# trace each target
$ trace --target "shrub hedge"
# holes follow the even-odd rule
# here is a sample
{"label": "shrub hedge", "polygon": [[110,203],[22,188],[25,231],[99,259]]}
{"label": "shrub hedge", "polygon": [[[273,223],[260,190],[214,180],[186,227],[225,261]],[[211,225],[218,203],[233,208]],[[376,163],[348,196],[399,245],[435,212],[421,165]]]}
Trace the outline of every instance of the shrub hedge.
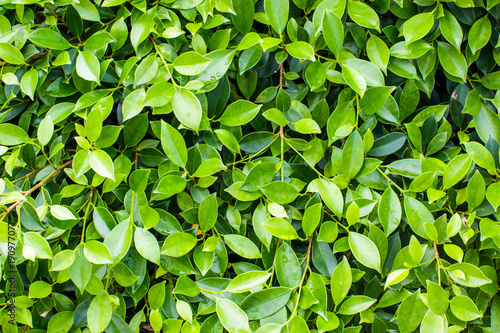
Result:
{"label": "shrub hedge", "polygon": [[500,81],[499,0],[375,0],[371,1],[339,0],[133,0],[1,0],[0,47],[2,89],[0,93],[0,177],[1,332],[192,332],[413,332],[500,332],[500,302],[497,278],[500,245],[499,204]]}

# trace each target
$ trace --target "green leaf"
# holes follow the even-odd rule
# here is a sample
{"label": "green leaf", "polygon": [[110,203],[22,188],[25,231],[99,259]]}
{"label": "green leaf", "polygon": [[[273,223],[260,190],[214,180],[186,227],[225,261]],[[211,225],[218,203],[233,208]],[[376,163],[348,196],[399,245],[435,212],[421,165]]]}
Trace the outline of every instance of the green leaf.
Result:
{"label": "green leaf", "polygon": [[185,255],[191,251],[194,247],[196,245],[197,241],[196,237],[190,234],[182,232],[176,232],[168,236],[163,245],[161,249],[161,254],[173,257],[180,257]]}
{"label": "green leaf", "polygon": [[91,240],[84,244],[84,255],[86,259],[96,265],[111,264],[112,260],[110,252],[106,245],[100,242],[95,240]]}
{"label": "green leaf", "polygon": [[343,197],[341,192],[337,185],[331,181],[327,180],[321,179],[318,185],[318,189],[322,199],[326,205],[339,219],[342,215],[343,207]]}
{"label": "green leaf", "polygon": [[243,236],[234,234],[225,235],[224,239],[229,247],[237,254],[244,258],[249,259],[256,259],[261,258],[260,252],[256,245],[249,239]]}
{"label": "green leaf", "polygon": [[239,275],[234,278],[228,285],[225,290],[226,291],[232,293],[243,293],[251,290],[261,285],[267,281],[272,274],[262,271],[250,271]]}
{"label": "green leaf", "polygon": [[454,316],[460,320],[465,321],[471,321],[476,319],[482,317],[482,313],[478,309],[476,305],[468,296],[458,295],[451,299],[450,304],[450,309]]}
{"label": "green leaf", "polygon": [[98,174],[104,177],[112,179],[114,182],[115,178],[113,161],[105,151],[99,149],[95,149],[91,154],[89,160],[90,165],[93,170]]}
{"label": "green leaf", "polygon": [[264,8],[270,23],[273,28],[278,34],[282,34],[286,26],[288,21],[289,5],[289,0],[264,0]]}
{"label": "green leaf", "polygon": [[422,302],[419,296],[421,292],[417,291],[404,299],[400,305],[397,314],[397,319],[398,327],[401,332],[409,333],[415,331],[420,324],[425,315],[428,310],[427,306]]}
{"label": "green leaf", "polygon": [[136,227],[134,234],[134,240],[135,246],[140,255],[146,259],[158,265],[160,264],[160,249],[157,241],[153,234],[147,230],[142,228]]}
{"label": "green leaf", "polygon": [[201,203],[198,212],[198,218],[200,225],[201,231],[206,232],[213,228],[217,221],[218,215],[218,206],[217,199],[216,195],[208,195]]}
{"label": "green leaf", "polygon": [[281,218],[271,218],[262,224],[265,229],[273,235],[278,238],[286,240],[290,240],[297,239],[298,235],[296,231],[290,223],[285,220]]}
{"label": "green leaf", "polygon": [[243,310],[239,307],[235,303],[228,299],[216,297],[215,299],[216,303],[216,309],[217,315],[219,319],[224,327],[229,332],[243,332],[247,333],[251,332],[248,321],[248,317]]}
{"label": "green leaf", "polygon": [[122,106],[123,120],[126,121],[138,115],[142,111],[144,104],[146,96],[145,90],[141,88],[133,91],[125,98]]}
{"label": "green leaf", "polygon": [[139,49],[138,48],[140,43],[146,39],[149,35],[151,30],[155,24],[153,17],[156,10],[151,9],[141,15],[134,23],[131,30],[130,35],[130,39],[131,43],[135,50]]}
{"label": "green leaf", "polygon": [[420,328],[422,331],[435,333],[448,331],[447,330],[448,326],[448,321],[445,315],[437,315],[432,312],[429,309],[422,320],[422,322]]}
{"label": "green leaf", "polygon": [[358,1],[349,1],[347,5],[348,14],[353,21],[359,25],[366,28],[375,29],[380,32],[380,23],[379,18],[376,12],[369,6],[365,3]]}
{"label": "green leaf", "polygon": [[445,291],[441,286],[429,280],[427,282],[427,289],[428,301],[429,307],[434,314],[439,315],[443,315],[445,314],[449,304],[448,294]]}
{"label": "green leaf", "polygon": [[52,251],[47,240],[38,234],[34,232],[28,232],[24,234],[24,246],[32,248],[35,252],[37,258],[44,259],[54,259]]}
{"label": "green leaf", "polygon": [[176,88],[174,96],[172,100],[172,107],[175,115],[178,120],[186,127],[195,131],[196,133],[200,129],[200,125],[202,117],[202,110],[200,102],[192,92],[186,89],[182,88]]}
{"label": "green leaf", "polygon": [[438,56],[439,60],[445,71],[453,76],[458,78],[465,82],[467,74],[467,63],[464,56],[455,48],[448,43],[440,42],[438,45]]}
{"label": "green leaf", "polygon": [[371,298],[366,296],[353,296],[346,299],[341,305],[338,311],[339,314],[346,315],[353,315],[363,311],[367,309],[376,302],[376,299]]}
{"label": "green leaf", "polygon": [[47,332],[52,333],[69,332],[73,326],[74,320],[74,311],[62,311],[53,315],[50,319],[48,323]]}
{"label": "green leaf", "polygon": [[477,287],[493,282],[487,278],[481,270],[475,266],[469,263],[459,263],[448,266],[446,269],[449,273],[450,278],[460,285],[473,288],[473,287]]}
{"label": "green leaf", "polygon": [[408,222],[412,230],[418,235],[422,237],[427,238],[427,234],[424,227],[425,223],[434,223],[434,218],[429,210],[419,201],[409,196],[404,196],[404,207]]}
{"label": "green leaf", "polygon": [[434,15],[430,12],[426,12],[428,13],[423,13],[413,16],[404,23],[403,28],[403,34],[405,38],[405,45],[407,45],[422,38],[429,33],[432,28],[434,24]]}
{"label": "green leaf", "polygon": [[477,170],[469,181],[467,185],[466,192],[467,200],[468,204],[471,209],[475,208],[481,204],[485,198],[486,190],[485,182],[481,174]]}
{"label": "green leaf", "polygon": [[201,73],[213,61],[205,57],[196,52],[185,52],[178,57],[174,60],[173,65],[176,71],[183,75],[193,76]]}
{"label": "green leaf", "polygon": [[0,58],[6,62],[10,64],[17,65],[23,65],[25,62],[23,54],[15,47],[13,45],[6,43],[0,43]]}
{"label": "green leaf", "polygon": [[39,125],[37,132],[37,137],[41,145],[43,146],[47,145],[50,141],[53,135],[54,129],[54,125],[52,119],[50,115],[46,115],[48,116],[42,120]]}
{"label": "green leaf", "polygon": [[99,61],[95,55],[89,52],[85,51],[81,51],[78,55],[76,62],[76,70],[78,75],[82,78],[86,80],[96,82],[99,84],[100,80],[100,68]]}
{"label": "green leaf", "polygon": [[479,50],[486,46],[490,39],[492,31],[491,24],[487,14],[481,18],[474,22],[474,23],[469,31],[468,40],[468,44],[472,54],[476,53]]}
{"label": "green leaf", "polygon": [[49,296],[52,291],[52,286],[46,282],[42,281],[35,281],[30,285],[29,290],[28,297],[33,298],[44,298],[48,296]]}
{"label": "green leaf", "polygon": [[368,40],[366,45],[366,49],[368,57],[370,61],[386,73],[387,71],[387,66],[389,62],[390,54],[389,48],[387,46],[380,38],[374,35],[371,35]]}
{"label": "green leaf", "polygon": [[354,232],[350,232],[348,238],[350,247],[354,255],[358,261],[362,264],[379,272],[381,271],[381,260],[378,248],[376,246],[369,238],[361,234]]}
{"label": "green leaf", "polygon": [[251,102],[244,100],[238,100],[228,106],[223,114],[219,120],[223,125],[230,126],[238,126],[243,125],[249,122],[255,118],[262,106],[263,105],[257,105]]}
{"label": "green leaf", "polygon": [[295,187],[288,183],[281,181],[275,181],[263,186],[259,186],[259,188],[269,200],[279,204],[287,204],[292,202],[299,196],[299,191]]}
{"label": "green leaf", "polygon": [[383,108],[392,92],[394,91],[395,87],[372,87],[367,89],[360,101],[360,106],[361,110],[364,114],[369,115],[379,112]]}
{"label": "green leaf", "polygon": [[20,87],[23,92],[31,98],[31,100],[34,100],[34,94],[37,86],[38,80],[38,71],[35,69],[30,69],[25,73],[21,79],[20,83]]}
{"label": "green leaf", "polygon": [[482,77],[479,81],[485,88],[490,89],[497,90],[495,89],[500,89],[500,85],[499,81],[500,77],[500,71],[495,71],[497,72],[492,72]]}
{"label": "green leaf", "polygon": [[316,229],[321,219],[323,211],[323,207],[321,203],[318,203],[308,207],[305,211],[302,220],[302,228],[307,237],[311,236]]}
{"label": "green leaf", "polygon": [[[285,44],[286,50],[291,56],[295,58],[300,59],[315,61],[315,55],[314,48],[308,43],[301,41],[297,41],[286,45]],[[274,0],[277,1],[279,0]]]}
{"label": "green leaf", "polygon": [[210,159],[203,161],[197,169],[193,175],[195,177],[204,177],[209,176],[222,170],[228,169],[227,168],[219,158],[210,158]]}
{"label": "green leaf", "polygon": [[324,14],[322,24],[325,41],[328,47],[333,53],[337,59],[342,48],[344,39],[344,31],[342,22],[338,16],[329,10],[326,10]]}
{"label": "green leaf", "polygon": [[343,150],[341,163],[342,167],[342,171],[344,175],[351,179],[355,178],[356,174],[360,171],[363,165],[364,155],[364,151],[363,140],[358,132],[359,131],[354,131],[349,137],[345,143]]}
{"label": "green leaf", "polygon": [[252,3],[244,0],[233,0],[232,3],[235,15],[233,16],[232,21],[238,31],[244,35],[249,33],[252,27],[254,20],[255,8]]}
{"label": "green leaf", "polygon": [[[343,66],[342,69],[342,74],[347,84],[357,93],[358,93],[362,98],[367,88],[367,84],[364,77],[363,76],[358,70],[351,68],[347,66]],[[354,1],[352,2],[356,2],[358,1]]]}
{"label": "green leaf", "polygon": [[106,237],[104,241],[104,245],[106,245],[110,251],[111,256],[113,259],[113,263],[116,263],[122,260],[125,255],[128,251],[130,247],[132,239],[132,229],[133,223],[129,218],[120,223],[112,229]]}
{"label": "green leaf", "polygon": [[380,201],[378,207],[378,216],[386,234],[386,235],[390,235],[399,225],[402,215],[401,204],[398,197],[392,188],[388,187],[381,196]]}
{"label": "green leaf", "polygon": [[458,50],[460,50],[460,46],[462,42],[463,37],[463,33],[460,25],[458,21],[453,14],[446,10],[443,10],[444,15],[439,18],[439,26],[442,34],[448,42],[449,42]]}
{"label": "green leaf", "polygon": [[262,185],[269,184],[274,178],[277,172],[275,163],[263,162],[254,166],[248,173],[240,188],[242,190],[254,192],[259,190],[259,186],[264,186]]}
{"label": "green leaf", "polygon": [[272,287],[270,288],[264,289],[250,294],[243,300],[240,306],[247,314],[250,320],[255,320],[264,318],[273,314],[285,306],[289,299],[291,294],[291,289],[284,287]]}
{"label": "green leaf", "polygon": [[173,127],[167,123],[162,120],[161,123],[161,144],[164,151],[167,156],[172,162],[181,167],[185,167],[187,162],[187,151],[186,144],[181,134]]}
{"label": "green leaf", "polygon": [[25,130],[13,124],[7,123],[2,123],[0,126],[0,145],[8,146],[12,146],[20,144],[21,142],[28,141],[29,137]]}
{"label": "green leaf", "polygon": [[321,130],[319,126],[313,119],[309,118],[303,118],[298,121],[294,124],[295,128],[296,131],[303,134],[317,134],[321,133]]}
{"label": "green leaf", "polygon": [[91,51],[95,51],[107,45],[112,42],[116,42],[115,37],[114,39],[112,35],[105,31],[101,31],[94,34],[87,39],[84,44],[86,50]]}
{"label": "green leaf", "polygon": [[45,28],[37,28],[30,34],[26,36],[32,43],[40,47],[41,47],[53,50],[65,50],[72,47],[72,46],[66,39],[61,36],[61,34],[51,29]]}
{"label": "green leaf", "polygon": [[458,182],[463,179],[470,168],[473,162],[472,160],[472,156],[467,154],[462,154],[457,156],[449,162],[444,171],[443,180],[443,189],[447,189],[452,187]]}
{"label": "green leaf", "polygon": [[285,287],[294,288],[299,285],[302,275],[302,271],[297,257],[291,246],[284,242],[278,249],[276,253],[275,259],[276,275],[279,282],[281,286]]}
{"label": "green leaf", "polygon": [[92,300],[88,309],[87,316],[87,320],[89,328],[92,333],[98,333],[103,332],[106,327],[110,321],[112,316],[112,310],[111,305],[110,298],[107,292],[103,291]]}
{"label": "green leaf", "polygon": [[230,150],[235,153],[240,154],[240,150],[239,145],[237,140],[232,133],[227,130],[223,129],[218,129],[214,131],[221,142]]}
{"label": "green leaf", "polygon": [[157,74],[158,68],[158,60],[154,55],[150,55],[144,59],[136,69],[134,77],[134,88],[140,85],[146,84],[153,80]]}
{"label": "green leaf", "polygon": [[336,306],[339,306],[340,304],[347,295],[352,284],[352,273],[348,261],[345,256],[342,261],[335,269],[332,275],[331,280],[331,292],[333,300]]}
{"label": "green leaf", "polygon": [[91,111],[87,117],[85,124],[85,130],[87,138],[89,141],[94,142],[98,139],[101,133],[102,129],[103,122],[102,111],[98,108],[97,108],[92,111]]}

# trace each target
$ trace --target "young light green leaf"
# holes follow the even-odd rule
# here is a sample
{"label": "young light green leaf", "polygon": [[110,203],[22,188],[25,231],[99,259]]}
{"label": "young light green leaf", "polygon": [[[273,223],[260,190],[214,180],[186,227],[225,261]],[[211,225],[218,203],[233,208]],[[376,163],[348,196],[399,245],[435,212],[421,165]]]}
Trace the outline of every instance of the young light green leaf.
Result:
{"label": "young light green leaf", "polygon": [[53,50],[65,50],[72,47],[72,46],[66,39],[61,36],[61,34],[51,29],[45,28],[39,28],[34,30],[31,34],[25,36],[34,44],[41,47]]}
{"label": "young light green leaf", "polygon": [[286,50],[291,56],[295,58],[300,59],[315,61],[315,55],[314,48],[308,43],[302,41],[298,41],[286,45]]}
{"label": "young light green leaf", "polygon": [[112,315],[112,310],[110,298],[107,292],[103,291],[92,300],[88,309],[87,315],[87,319],[90,331],[93,333],[100,333],[104,331],[111,319]]}
{"label": "young light green leaf", "polygon": [[51,115],[47,115],[40,123],[38,128],[37,131],[37,137],[41,145],[44,146],[48,144],[53,135],[54,129],[54,125],[52,121]]}
{"label": "young light green leaf", "polygon": [[160,264],[160,249],[157,241],[153,234],[147,230],[136,226],[134,234],[134,243],[137,250],[141,256],[150,261],[158,265]]}
{"label": "young light green leaf", "polygon": [[29,96],[31,100],[34,100],[34,94],[37,86],[38,80],[38,71],[35,69],[30,69],[25,73],[21,79],[20,83],[20,87],[23,93],[24,93]]}
{"label": "young light green leaf", "polygon": [[491,36],[492,30],[491,23],[487,14],[485,16],[477,20],[472,26],[469,32],[468,39],[468,44],[472,53],[473,54],[484,47],[489,41]]}
{"label": "young light green leaf", "polygon": [[184,126],[197,132],[199,130],[202,117],[202,109],[200,101],[196,97],[192,92],[186,89],[182,88],[176,88],[174,96],[172,100],[172,106],[174,113],[176,117]]}
{"label": "young light green leaf", "polygon": [[445,71],[454,76],[460,79],[465,82],[467,74],[467,63],[464,57],[458,50],[448,43],[440,42],[438,45],[438,56],[439,60]]}
{"label": "young light green leaf", "polygon": [[255,118],[262,106],[263,105],[257,105],[249,101],[243,100],[239,100],[234,102],[228,106],[219,120],[223,125],[230,126],[239,126],[245,124],[249,122]]}
{"label": "young light green leaf", "polygon": [[413,42],[422,38],[429,33],[432,28],[434,24],[434,15],[431,11],[426,13],[423,13],[413,16],[404,23],[403,28],[403,34],[405,38],[405,46]]}
{"label": "young light green leaf", "polygon": [[79,76],[84,79],[89,81],[96,82],[99,84],[100,80],[100,66],[99,61],[95,55],[87,51],[80,51],[77,58],[76,63],[76,71]]}
{"label": "young light green leaf", "polygon": [[288,21],[289,7],[289,0],[264,0],[264,6],[265,12],[272,27],[278,34],[282,34],[285,28]]}
{"label": "young light green leaf", "polygon": [[193,76],[199,74],[213,61],[205,57],[196,52],[191,51],[183,53],[178,57],[174,60],[173,65],[176,71],[177,71],[183,75]]}
{"label": "young light green leaf", "polygon": [[98,174],[104,177],[112,179],[114,182],[115,178],[114,167],[113,162],[109,155],[104,151],[99,149],[95,149],[91,154],[89,160],[90,165],[93,170]]}
{"label": "young light green leaf", "polygon": [[185,167],[187,160],[187,151],[186,144],[181,134],[173,127],[169,124],[161,120],[161,144],[164,151],[167,156],[172,162],[181,167]]}
{"label": "young light green leaf", "polygon": [[251,331],[248,321],[248,317],[246,313],[239,307],[235,303],[228,299],[216,297],[216,309],[217,315],[222,324],[227,331],[231,333],[250,333]]}
{"label": "young light green leaf", "polygon": [[323,34],[326,43],[328,47],[332,52],[337,59],[342,48],[344,39],[344,30],[342,22],[339,17],[329,10],[326,10],[323,17],[322,28],[323,26]]}
{"label": "young light green leaf", "polygon": [[348,237],[349,245],[354,255],[359,262],[367,267],[372,268],[379,272],[381,271],[381,260],[379,251],[375,244],[367,237],[361,234],[354,232],[350,232]]}
{"label": "young light green leaf", "polygon": [[17,48],[10,44],[6,43],[0,43],[0,58],[4,60],[6,62],[10,64],[16,65],[20,65],[24,64],[24,57],[22,53]]}
{"label": "young light green leaf", "polygon": [[352,20],[361,26],[366,28],[375,29],[380,32],[380,21],[378,16],[376,12],[369,6],[365,3],[360,1],[349,1],[347,5],[348,14]]}
{"label": "young light green leaf", "polygon": [[225,235],[224,239],[229,247],[237,254],[244,258],[251,259],[256,259],[261,258],[260,252],[256,245],[249,239],[243,236],[234,234]]}

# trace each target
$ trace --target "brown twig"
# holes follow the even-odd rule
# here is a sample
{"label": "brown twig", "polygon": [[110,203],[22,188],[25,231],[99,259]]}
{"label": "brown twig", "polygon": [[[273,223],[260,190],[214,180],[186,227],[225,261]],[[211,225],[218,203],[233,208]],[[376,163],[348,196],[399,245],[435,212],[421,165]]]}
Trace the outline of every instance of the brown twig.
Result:
{"label": "brown twig", "polygon": [[54,16],[63,23],[64,26],[68,26],[67,25],[66,21],[57,15],[54,11],[47,7],[45,8]]}
{"label": "brown twig", "polygon": [[[56,174],[65,167],[71,164],[72,163],[72,159],[71,159],[56,169],[54,170],[41,181],[24,193],[24,197],[27,197],[36,190],[42,186]],[[23,202],[23,199],[20,199],[14,203],[10,206],[9,206],[7,210],[0,215],[0,221],[4,221],[2,220],[13,210]]]}

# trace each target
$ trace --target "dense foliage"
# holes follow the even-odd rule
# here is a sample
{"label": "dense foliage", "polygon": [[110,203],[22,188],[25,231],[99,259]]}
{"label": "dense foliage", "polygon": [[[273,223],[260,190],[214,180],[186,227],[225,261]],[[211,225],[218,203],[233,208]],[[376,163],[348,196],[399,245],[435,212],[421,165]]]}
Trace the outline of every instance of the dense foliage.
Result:
{"label": "dense foliage", "polygon": [[1,1],[0,48],[2,88],[0,92],[0,176],[1,332],[131,332],[148,331],[176,333],[215,332],[414,332],[500,332],[500,319],[497,274],[500,245],[499,183],[500,101],[499,0],[459,0],[448,2],[429,0],[315,0],[131,0],[53,0]]}

